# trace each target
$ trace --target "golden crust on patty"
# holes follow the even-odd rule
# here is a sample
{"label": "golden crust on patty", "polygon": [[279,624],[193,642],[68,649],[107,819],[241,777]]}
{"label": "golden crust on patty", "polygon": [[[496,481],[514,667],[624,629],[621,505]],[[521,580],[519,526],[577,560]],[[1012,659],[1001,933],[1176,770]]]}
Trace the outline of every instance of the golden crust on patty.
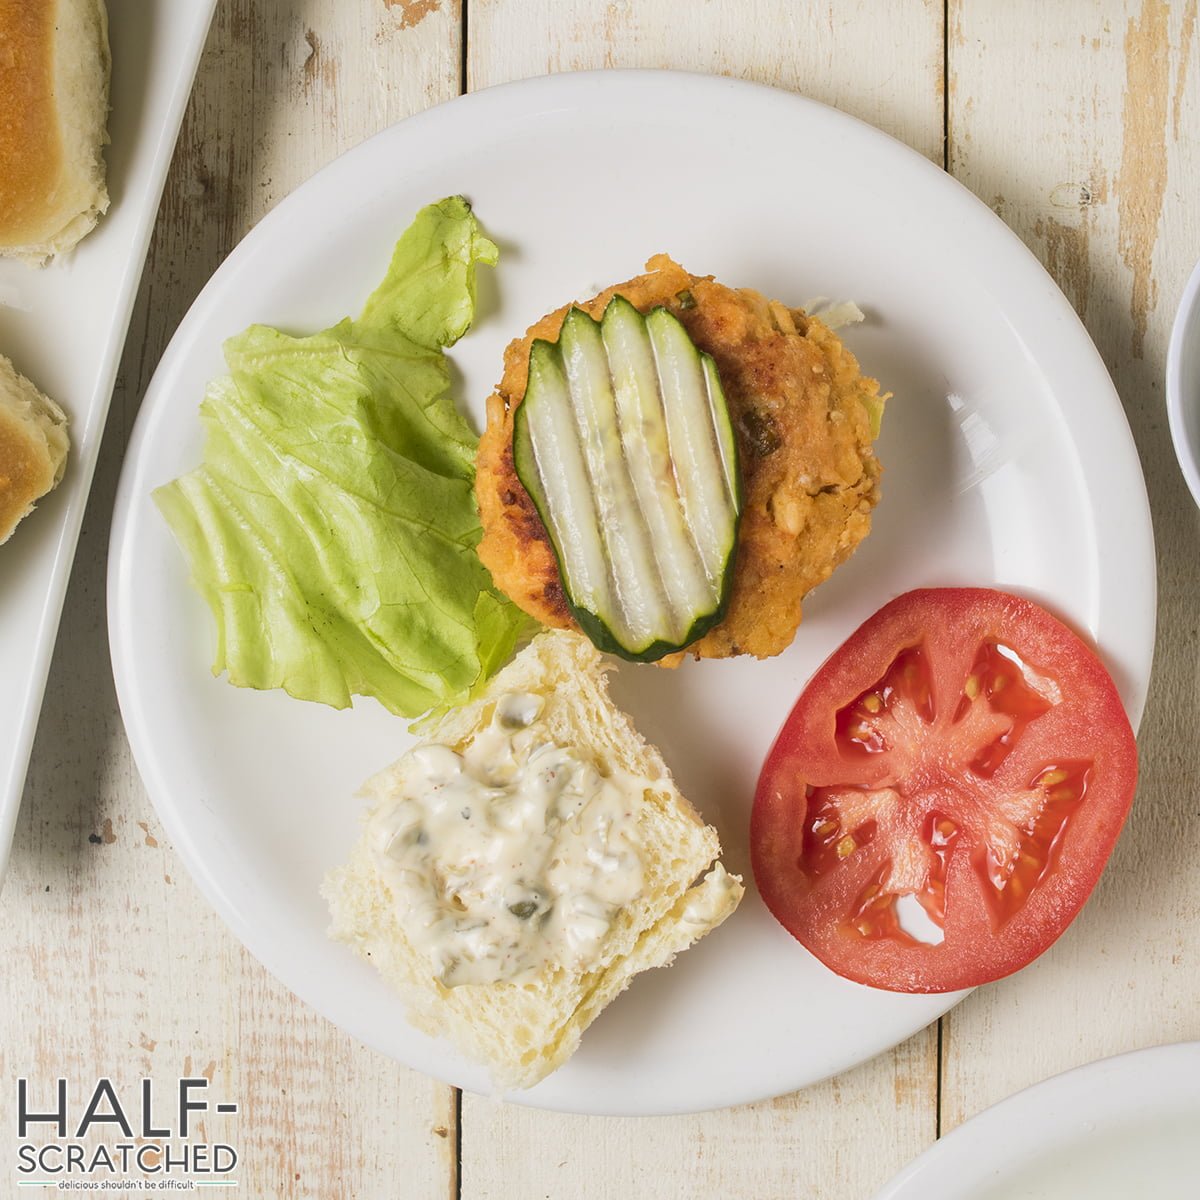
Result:
{"label": "golden crust on patty", "polygon": [[[747,289],[733,290],[708,277],[694,277],[663,254],[649,260],[646,274],[609,288],[579,306],[598,320],[611,296],[618,292],[644,313],[661,304],[681,320],[696,346],[715,358],[737,434],[744,498],[731,598],[725,619],[686,651],[699,657],[773,656],[789,646],[800,623],[802,598],[833,571],[870,531],[870,511],[878,499],[880,467],[873,451],[868,403],[880,401],[878,382],[865,376],[837,336],[818,320]],[[484,535],[477,550],[499,589],[543,625],[574,628],[548,535],[513,466],[513,412],[524,396],[532,340],[556,340],[569,304],[542,318],[506,349],[503,378],[487,405],[487,422],[477,458],[476,491]]]}

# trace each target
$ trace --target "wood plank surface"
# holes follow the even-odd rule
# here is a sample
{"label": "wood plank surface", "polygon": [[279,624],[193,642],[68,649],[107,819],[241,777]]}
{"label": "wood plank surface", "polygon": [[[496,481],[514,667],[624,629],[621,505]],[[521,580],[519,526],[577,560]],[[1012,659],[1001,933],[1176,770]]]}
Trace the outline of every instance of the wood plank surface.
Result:
{"label": "wood plank surface", "polygon": [[1200,695],[1196,588],[1200,521],[1174,460],[1164,409],[1164,369],[1171,321],[1187,276],[1200,253],[1200,216],[1195,203],[1200,151],[1195,134],[1200,107],[1196,1],[1047,5],[1028,0],[1000,7],[975,0],[953,0],[950,25],[949,168],[995,208],[1042,259],[1082,316],[1117,384],[1139,448],[1151,498],[1159,564],[1158,642],[1149,703],[1140,734],[1141,779],[1133,814],[1102,883],[1080,918],[1043,959],[1011,980],[978,992],[945,1019],[942,1123],[947,1130],[987,1105],[1049,1074],[1117,1052],[1200,1036],[1195,927],[1200,915],[1200,878],[1194,853],[1200,841],[1200,744],[1182,725]]}
{"label": "wood plank surface", "polygon": [[468,10],[467,81],[469,90],[547,73],[604,68],[670,68],[740,77],[792,90],[840,109],[899,138],[940,164],[943,160],[943,0],[907,0],[881,5],[875,0],[708,0],[704,3],[636,0],[474,0]]}
{"label": "wood plank surface", "polygon": [[[898,1049],[835,1080],[775,1101],[698,1116],[623,1120],[549,1114],[464,1095],[462,1110],[462,1195],[465,1200],[498,1200],[502,1197],[674,1197],[691,1194],[775,1197],[865,1197],[936,1137],[937,1031],[932,1027]],[[942,163],[942,4],[797,3],[792,0],[748,0],[742,3],[678,4],[599,3],[594,0],[487,0],[471,5],[468,22],[467,77],[471,89],[553,71],[613,67],[662,67],[723,73],[797,90],[876,124]]]}
{"label": "wood plank surface", "polygon": [[[241,1194],[250,1197],[611,1198],[713,1195],[861,1200],[942,1132],[1024,1085],[1110,1052],[1200,1035],[1194,926],[1200,915],[1200,744],[1183,723],[1200,701],[1200,519],[1173,461],[1163,406],[1163,370],[1171,315],[1200,246],[1195,196],[1200,176],[1200,52],[1196,0],[904,0],[471,0],[465,14],[459,0],[221,0],[160,211],[68,598],[1,909],[0,949],[7,961],[0,1011],[0,1118],[11,1131],[15,1080],[111,1076],[119,1086],[201,1072],[243,1111],[208,1131],[242,1150]],[[115,703],[105,632],[104,587],[108,523],[124,446],[152,369],[192,298],[231,247],[274,203],[336,155],[394,120],[457,94],[463,74],[472,89],[554,70],[639,66],[720,72],[794,89],[869,121],[942,163],[997,210],[1040,256],[1082,316],[1117,381],[1148,476],[1159,554],[1159,645],[1142,738],[1142,780],[1132,821],[1093,903],[1046,958],[1013,979],[978,992],[944,1020],[941,1042],[935,1029],[837,1079],[780,1100],[700,1116],[623,1120],[556,1115],[458,1094],[355,1044],[276,985],[207,907],[166,840],[134,770]]]}
{"label": "wood plank surface", "polygon": [[[375,1196],[381,1180],[405,1180],[405,1196],[453,1197],[457,1170],[455,1091],[402,1068],[351,1040],[286,992],[241,946],[200,895],[166,840],[136,773],[118,715],[107,648],[104,595],[108,527],[123,450],[142,395],[158,358],[195,294],[233,246],[276,202],[337,154],[405,115],[459,92],[461,15],[454,0],[422,15],[420,4],[323,0],[221,0],[167,184],[130,333],[66,605],[0,911],[0,953],[7,964],[0,1018],[0,1112],[7,1138],[14,1139],[16,1078],[40,1082],[46,1105],[60,1074],[83,1090],[107,1074],[123,1096],[135,1095],[144,1074],[166,1093],[181,1072],[209,1077],[215,1100],[240,1102],[240,1115],[208,1118],[207,1134],[240,1150],[240,1194],[249,1198]],[[0,1167],[7,1181],[15,1164],[6,1152]]]}

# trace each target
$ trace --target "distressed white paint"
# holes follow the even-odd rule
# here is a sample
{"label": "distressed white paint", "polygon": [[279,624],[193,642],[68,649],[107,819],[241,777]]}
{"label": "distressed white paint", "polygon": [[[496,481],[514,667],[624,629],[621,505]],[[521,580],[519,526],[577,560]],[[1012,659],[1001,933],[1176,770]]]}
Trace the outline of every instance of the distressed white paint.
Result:
{"label": "distressed white paint", "polygon": [[227,252],[271,206],[331,158],[389,123],[459,91],[461,22],[455,0],[405,29],[403,6],[386,7],[381,0],[221,0],[174,159],[131,329],[68,597],[0,911],[0,1131],[0,1192],[16,1195],[16,1078],[40,1082],[42,1107],[54,1097],[54,1079],[61,1074],[82,1090],[105,1074],[129,1097],[146,1074],[165,1092],[180,1073],[208,1074],[216,1100],[240,1102],[238,1116],[206,1116],[204,1133],[241,1151],[239,1194],[249,1198],[371,1196],[384,1180],[405,1180],[404,1196],[452,1196],[456,1169],[454,1092],[359,1046],[286,993],[245,951],[199,895],[163,835],[134,768],[117,713],[107,648],[104,589],[108,525],[123,447],[154,365],[191,300]]}
{"label": "distressed white paint", "polygon": [[[550,1198],[719,1196],[864,1198],[932,1140],[936,1131],[936,1031],[931,1028],[896,1050],[836,1080],[775,1101],[712,1114],[656,1119],[620,1120],[530,1112],[465,1095],[462,1112],[462,1196],[468,1200],[533,1196]],[[834,105],[881,126],[941,163],[942,157],[942,4],[799,3],[782,0],[713,0],[709,3],[597,3],[590,0],[483,0],[469,9],[468,81],[473,88],[557,70],[605,67],[661,67],[713,71],[782,86]],[[755,1020],[754,1013],[729,1013],[729,1021]]]}
{"label": "distressed white paint", "polygon": [[1200,702],[1200,515],[1190,500],[1170,447],[1163,393],[1166,347],[1174,309],[1200,248],[1200,148],[1195,135],[1200,109],[1200,48],[1195,35],[1197,0],[1046,4],[1029,0],[999,6],[980,0],[953,0],[950,24],[950,164],[953,172],[996,208],[1046,264],[1084,319],[1118,386],[1138,444],[1151,498],[1159,563],[1158,645],[1148,705],[1140,735],[1141,779],[1133,814],[1096,895],[1059,943],[1029,970],[974,995],[944,1020],[943,1125],[945,1130],[1027,1084],[1098,1057],[1157,1043],[1200,1037],[1200,749],[1191,720]]}

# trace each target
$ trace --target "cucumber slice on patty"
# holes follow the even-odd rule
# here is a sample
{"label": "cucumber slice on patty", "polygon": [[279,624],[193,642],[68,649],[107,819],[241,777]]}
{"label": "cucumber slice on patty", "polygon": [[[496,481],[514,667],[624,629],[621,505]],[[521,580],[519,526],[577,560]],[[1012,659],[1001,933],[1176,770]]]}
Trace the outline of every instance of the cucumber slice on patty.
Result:
{"label": "cucumber slice on patty", "polygon": [[689,646],[722,619],[728,602],[741,501],[735,438],[715,362],[696,348],[682,324],[664,307],[644,315],[622,296],[613,296],[599,323],[578,307],[568,311],[557,343],[532,342],[527,389],[514,415],[513,449],[516,473],[535,504],[554,548],[568,605],[582,629],[598,647],[633,661],[652,661]]}

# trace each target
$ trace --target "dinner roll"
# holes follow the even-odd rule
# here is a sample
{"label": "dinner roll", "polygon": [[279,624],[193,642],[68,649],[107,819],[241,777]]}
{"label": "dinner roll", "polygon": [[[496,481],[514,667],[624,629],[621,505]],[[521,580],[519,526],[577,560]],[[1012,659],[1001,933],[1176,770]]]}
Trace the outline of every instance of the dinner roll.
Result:
{"label": "dinner roll", "polygon": [[0,355],[0,544],[6,541],[22,518],[32,511],[35,502],[55,487],[62,477],[69,445],[66,429],[66,417],[62,409],[16,371],[8,359]]}
{"label": "dinner roll", "polygon": [[110,61],[104,0],[0,0],[0,255],[40,263],[71,248],[92,229],[109,205],[102,148],[106,140]]}
{"label": "dinner roll", "polygon": [[[442,985],[420,943],[421,912],[411,911],[383,875],[371,827],[374,814],[404,794],[405,759],[377,774],[363,789],[372,802],[361,836],[346,865],[329,872],[322,889],[332,912],[331,934],[371,963],[398,993],[411,1023],[425,1032],[450,1038],[463,1054],[488,1066],[494,1086],[501,1091],[531,1087],[571,1056],[588,1026],[641,972],[666,965],[732,914],[743,894],[742,882],[719,863],[719,837],[681,794],[658,750],[646,741],[609,697],[604,660],[583,635],[566,631],[543,631],[468,704],[420,722],[425,745],[462,751],[490,724],[503,697],[515,695],[539,700],[538,742],[568,748],[605,778],[622,780],[642,872],[642,887],[603,931],[591,957],[580,964],[551,958],[521,979]],[[568,842],[586,838],[572,827],[556,845],[569,858]],[[477,855],[488,860],[494,843],[481,841]],[[571,904],[570,894],[554,897],[556,906]],[[491,815],[504,826],[499,808]]]}

